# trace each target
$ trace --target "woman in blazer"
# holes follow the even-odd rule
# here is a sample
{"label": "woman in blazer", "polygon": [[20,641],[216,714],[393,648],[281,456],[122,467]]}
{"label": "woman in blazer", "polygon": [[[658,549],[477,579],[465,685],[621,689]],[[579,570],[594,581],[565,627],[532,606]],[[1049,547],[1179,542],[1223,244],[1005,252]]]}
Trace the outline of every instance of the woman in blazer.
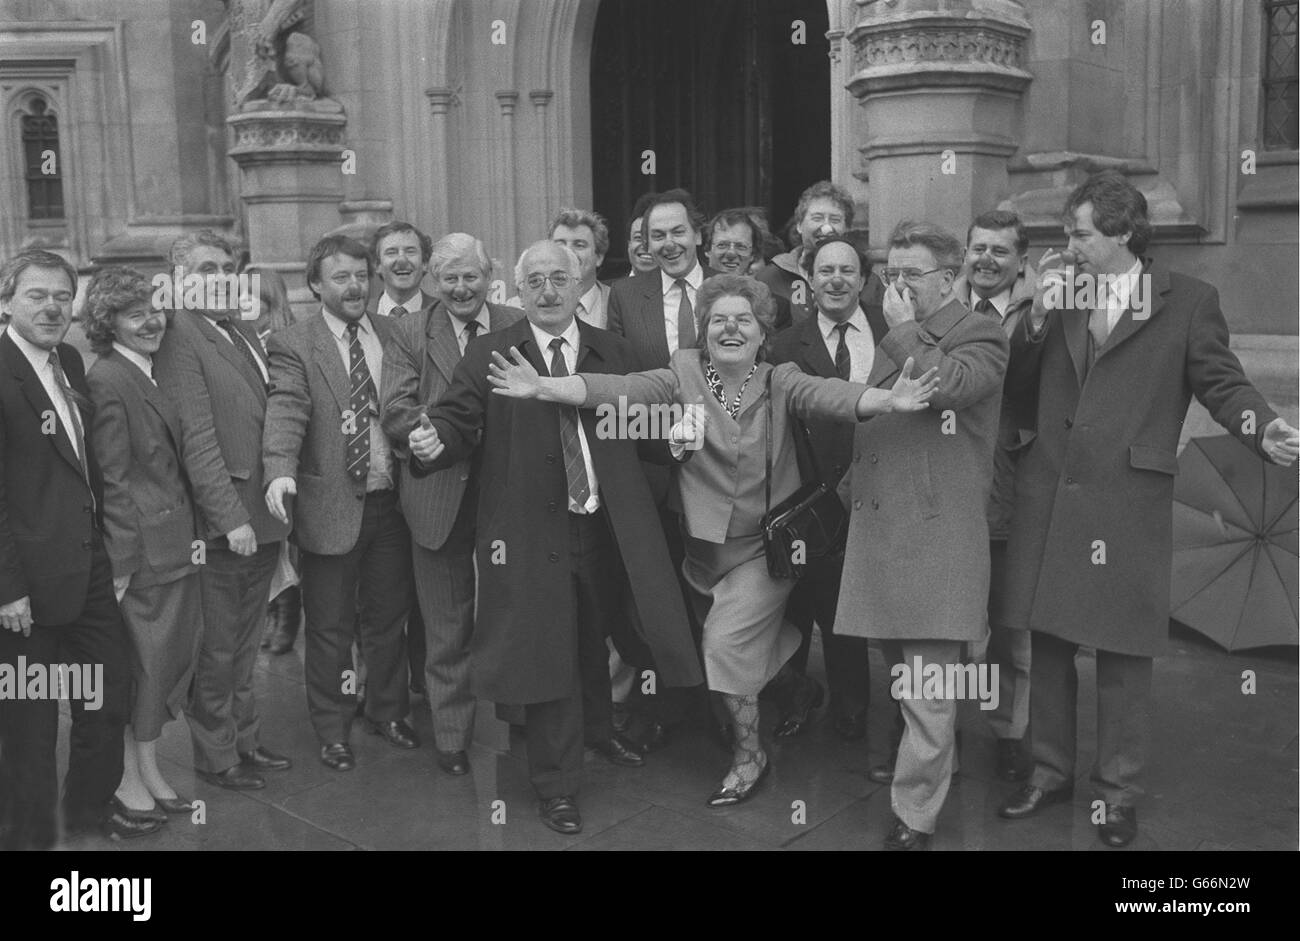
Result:
{"label": "woman in blazer", "polygon": [[105,536],[121,611],[132,643],[133,689],[131,719],[126,731],[124,773],[115,797],[122,813],[165,821],[167,813],[190,813],[193,805],[176,795],[156,763],[155,745],[165,723],[178,715],[193,674],[202,624],[198,567],[194,559],[195,511],[179,452],[181,428],[174,404],[160,393],[152,377],[152,358],[168,325],[164,314],[151,306],[152,284],[143,274],[126,267],[109,267],[96,272],[89,286],[83,312],[85,333],[98,358],[86,376],[95,410],[89,440],[103,471]]}
{"label": "woman in blazer", "polygon": [[[887,411],[924,409],[935,384],[932,371],[914,380],[910,360],[891,391],[806,375],[791,363],[772,368],[761,356],[775,316],[769,288],[750,277],[726,274],[707,278],[697,293],[697,335],[704,340],[703,349],[678,350],[668,367],[624,376],[587,374],[562,378],[541,377],[512,349],[513,364],[498,355],[490,378],[497,393],[596,408],[611,416],[616,410],[668,404],[684,407],[685,416],[669,432],[674,454],[684,461],[676,476],[683,511],[686,551],[683,570],[704,621],[703,652],[709,688],[723,694],[735,739],[732,766],[708,805],[727,806],[748,799],[771,767],[760,741],[758,695],[799,646],[799,633],[783,620],[784,605],[795,582],[768,576],[760,524],[765,513],[765,462],[769,377],[772,414],[772,506],[790,496],[800,485],[790,416],[851,422]],[[636,414],[628,412],[627,422],[610,422],[611,428],[631,427]]]}

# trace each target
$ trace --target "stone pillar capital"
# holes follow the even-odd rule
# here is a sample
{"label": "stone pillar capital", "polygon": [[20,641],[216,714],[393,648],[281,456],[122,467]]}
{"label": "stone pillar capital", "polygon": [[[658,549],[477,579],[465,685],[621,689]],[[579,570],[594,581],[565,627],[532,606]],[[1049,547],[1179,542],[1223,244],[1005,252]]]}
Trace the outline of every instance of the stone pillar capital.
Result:
{"label": "stone pillar capital", "polygon": [[519,92],[510,90],[500,90],[495,93],[502,115],[508,117],[513,116],[520,96]]}
{"label": "stone pillar capital", "polygon": [[455,89],[448,87],[431,87],[425,90],[425,94],[429,101],[432,114],[437,115],[443,115],[447,114],[451,106],[459,104],[459,100]]}

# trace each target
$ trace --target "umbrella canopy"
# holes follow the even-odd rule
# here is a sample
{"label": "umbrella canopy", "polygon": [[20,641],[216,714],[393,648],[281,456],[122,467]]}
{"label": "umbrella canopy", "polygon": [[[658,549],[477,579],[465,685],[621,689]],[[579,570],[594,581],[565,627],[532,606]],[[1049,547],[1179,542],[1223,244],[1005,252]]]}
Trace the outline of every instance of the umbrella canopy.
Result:
{"label": "umbrella canopy", "polygon": [[1262,459],[1232,436],[1191,439],[1179,460],[1180,470],[1175,484],[1173,514],[1173,564],[1171,616],[1231,651],[1277,645],[1296,646],[1300,641],[1297,608],[1300,520],[1297,516],[1297,494],[1300,487],[1295,469],[1279,467]]}

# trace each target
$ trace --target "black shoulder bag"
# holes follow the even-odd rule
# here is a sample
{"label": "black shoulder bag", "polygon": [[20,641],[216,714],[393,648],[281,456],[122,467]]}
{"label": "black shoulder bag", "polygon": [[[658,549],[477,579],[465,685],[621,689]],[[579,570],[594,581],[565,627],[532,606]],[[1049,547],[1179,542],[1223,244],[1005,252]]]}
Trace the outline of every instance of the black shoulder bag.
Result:
{"label": "black shoulder bag", "polygon": [[835,491],[824,483],[806,424],[791,416],[808,442],[808,452],[814,473],[814,480],[802,484],[792,495],[775,507],[771,506],[772,444],[773,427],[772,374],[770,369],[766,379],[767,400],[766,404],[765,509],[762,525],[765,554],[769,574],[776,579],[798,579],[808,563],[832,555],[843,547],[847,531],[848,515]]}

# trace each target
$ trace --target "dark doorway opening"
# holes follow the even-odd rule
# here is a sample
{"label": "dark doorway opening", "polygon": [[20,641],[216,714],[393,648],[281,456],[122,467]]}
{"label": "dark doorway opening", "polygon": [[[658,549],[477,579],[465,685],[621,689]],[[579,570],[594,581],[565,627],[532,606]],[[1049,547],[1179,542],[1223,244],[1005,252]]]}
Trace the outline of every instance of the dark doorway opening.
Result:
{"label": "dark doorway opening", "polygon": [[[764,206],[772,231],[779,235],[802,189],[830,173],[830,112],[827,7],[821,0],[603,0],[598,11],[592,54],[591,81],[594,208],[609,221],[612,242],[601,277],[610,278],[627,274],[626,242],[633,204],[645,191],[685,186],[707,214],[729,207]],[[795,44],[796,21],[803,21],[803,44]],[[642,173],[648,161],[653,153],[654,174]]]}

